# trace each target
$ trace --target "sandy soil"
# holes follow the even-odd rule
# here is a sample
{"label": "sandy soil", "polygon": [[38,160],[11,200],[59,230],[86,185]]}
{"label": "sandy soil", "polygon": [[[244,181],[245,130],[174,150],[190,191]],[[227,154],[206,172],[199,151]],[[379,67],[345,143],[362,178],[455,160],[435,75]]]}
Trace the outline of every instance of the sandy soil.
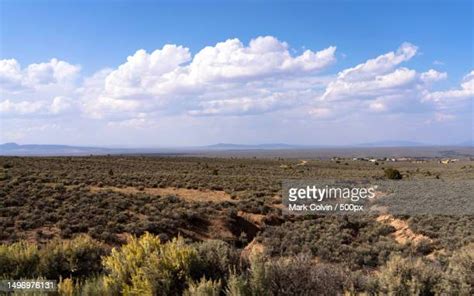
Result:
{"label": "sandy soil", "polygon": [[128,194],[132,194],[145,193],[150,195],[161,196],[168,196],[172,195],[183,199],[187,201],[204,202],[213,202],[220,203],[226,201],[233,202],[230,195],[223,191],[200,190],[170,187],[162,188],[147,188],[140,190],[134,187],[127,187],[123,188],[107,186],[108,187],[103,187],[91,186],[90,188],[91,192],[95,192],[111,190],[117,192]]}
{"label": "sandy soil", "polygon": [[412,242],[416,244],[424,240],[431,242],[433,241],[430,238],[424,235],[414,233],[409,227],[408,223],[404,220],[398,219],[390,215],[386,214],[387,215],[382,215],[377,218],[377,221],[390,225],[396,229],[394,235],[394,239],[400,244],[405,244],[409,242]]}

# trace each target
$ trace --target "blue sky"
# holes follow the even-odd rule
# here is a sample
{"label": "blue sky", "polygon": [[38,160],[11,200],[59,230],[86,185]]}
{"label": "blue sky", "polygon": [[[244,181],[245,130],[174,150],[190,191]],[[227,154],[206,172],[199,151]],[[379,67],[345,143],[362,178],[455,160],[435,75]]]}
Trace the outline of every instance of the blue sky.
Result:
{"label": "blue sky", "polygon": [[[472,137],[472,114],[473,28],[473,5],[470,1],[157,1],[9,1],[1,0],[0,59],[5,62],[0,69],[0,105],[1,141],[103,145],[146,146],[198,145],[219,142],[251,143],[282,142],[301,144],[351,144],[370,141],[393,140],[408,140],[439,144],[463,142]],[[163,49],[166,44],[175,45],[162,60],[153,61],[152,52]],[[208,46],[215,51],[201,55],[201,65],[195,57]],[[127,63],[127,57],[135,55],[136,59]],[[367,61],[378,59],[376,67]],[[346,70],[348,77],[338,77]],[[141,48],[147,52],[136,55]],[[219,52],[223,59],[216,62]],[[225,42],[237,38],[238,42]]]}

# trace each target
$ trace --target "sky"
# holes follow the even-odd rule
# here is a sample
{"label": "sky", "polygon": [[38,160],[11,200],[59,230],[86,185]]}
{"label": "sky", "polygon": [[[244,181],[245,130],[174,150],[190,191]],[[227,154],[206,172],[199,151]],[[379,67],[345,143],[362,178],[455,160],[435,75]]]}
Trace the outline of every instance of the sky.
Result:
{"label": "sky", "polygon": [[281,143],[311,145],[352,145],[360,143],[388,141],[411,141],[437,145],[459,144],[473,139],[474,62],[473,51],[474,10],[472,1],[148,1],[48,1],[0,0],[0,142],[136,147],[192,146],[219,143],[259,144],[264,143]]}

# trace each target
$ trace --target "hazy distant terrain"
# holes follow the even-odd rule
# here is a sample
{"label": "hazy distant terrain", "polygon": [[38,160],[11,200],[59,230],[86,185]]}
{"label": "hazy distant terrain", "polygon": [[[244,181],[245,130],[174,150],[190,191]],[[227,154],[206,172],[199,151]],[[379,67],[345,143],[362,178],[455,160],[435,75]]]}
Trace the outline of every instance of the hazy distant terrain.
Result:
{"label": "hazy distant terrain", "polygon": [[217,151],[213,150],[193,151],[188,152],[188,154],[227,157],[272,157],[295,158],[324,159],[328,159],[334,157],[376,157],[380,158],[385,157],[399,157],[440,158],[447,157],[468,158],[474,156],[474,148],[470,147],[466,147],[448,146],[444,147],[434,146],[432,147],[426,146],[420,147],[343,147],[321,148],[309,148],[303,149],[299,148],[291,149],[265,150],[266,149],[228,150],[223,150]]}
{"label": "hazy distant terrain", "polygon": [[429,158],[436,157],[453,157],[464,158],[474,156],[474,147],[464,146],[437,146],[409,145],[412,142],[405,142],[406,146],[389,146],[393,144],[403,144],[399,142],[379,142],[381,143],[367,144],[350,147],[341,147],[337,146],[329,147],[308,146],[281,144],[246,145],[232,144],[219,144],[206,146],[190,147],[148,148],[119,148],[85,147],[61,145],[20,145],[13,143],[8,143],[0,145],[0,155],[9,156],[82,156],[86,155],[129,154],[150,154],[173,155],[185,155],[227,157],[273,157],[296,158],[325,159],[333,157],[425,157]]}

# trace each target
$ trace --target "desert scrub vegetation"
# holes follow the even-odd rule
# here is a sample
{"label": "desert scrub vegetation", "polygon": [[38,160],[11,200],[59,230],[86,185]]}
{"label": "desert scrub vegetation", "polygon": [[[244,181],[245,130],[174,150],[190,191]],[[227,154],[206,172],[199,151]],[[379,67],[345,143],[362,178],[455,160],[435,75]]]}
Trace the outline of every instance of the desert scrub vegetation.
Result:
{"label": "desert scrub vegetation", "polygon": [[87,236],[82,235],[70,240],[64,240],[56,239],[40,247],[36,244],[23,241],[11,244],[4,244],[0,245],[0,277],[12,279],[27,278],[35,278],[40,276],[53,279],[58,279],[61,277],[85,278],[102,271],[101,257],[107,253],[107,248],[101,243],[92,239]]}
{"label": "desert scrub vegetation", "polygon": [[[302,253],[295,256],[274,258],[259,252],[252,252],[245,257],[231,246],[213,242],[187,243],[181,236],[166,242],[161,241],[159,237],[146,232],[142,237],[129,236],[127,243],[111,250],[105,248],[105,254],[99,258],[94,256],[94,263],[99,263],[101,268],[82,269],[82,273],[75,273],[76,265],[69,265],[70,273],[46,276],[49,271],[56,268],[58,262],[50,260],[42,261],[41,257],[49,246],[39,247],[25,242],[1,246],[2,278],[9,278],[13,276],[20,278],[44,278],[59,280],[58,295],[244,295],[333,295],[366,293],[367,294],[410,295],[472,295],[472,271],[474,267],[473,245],[460,249],[439,261],[413,257],[402,253],[394,254],[380,267],[378,272],[364,272],[352,270],[343,264],[336,264],[317,262],[312,256]],[[71,261],[86,248],[91,253],[100,253],[104,250],[99,243],[90,238],[80,237],[77,242],[79,251],[72,251],[69,246],[70,242],[54,243],[59,248],[55,256]],[[212,246],[218,248],[214,254],[209,254]],[[208,267],[218,263],[217,270]],[[235,255],[239,255],[239,260],[235,260]]]}
{"label": "desert scrub vegetation", "polygon": [[399,256],[393,256],[381,269],[379,274],[376,279],[379,286],[379,290],[385,294],[394,295],[430,295],[441,294],[442,290],[442,286],[438,286],[442,277],[441,269],[437,266],[433,264],[427,263],[420,258],[403,258]]}
{"label": "desert scrub vegetation", "polygon": [[416,232],[430,237],[433,241],[433,245],[436,245],[438,249],[443,249],[453,251],[470,244],[474,241],[474,217],[465,215],[456,217],[441,215],[417,215],[407,219],[411,229]]}
{"label": "desert scrub vegetation", "polygon": [[354,268],[369,267],[376,267],[384,263],[392,252],[400,252],[404,248],[387,236],[396,230],[391,226],[382,224],[364,217],[352,216],[348,217],[336,216],[321,216],[316,218],[286,222],[278,226],[270,226],[256,238],[266,246],[268,253],[274,257],[287,256],[294,256],[301,253],[310,254],[327,262],[342,263]]}
{"label": "desert scrub vegetation", "polygon": [[[92,157],[0,157],[0,277],[5,278],[29,278],[46,277],[61,280],[61,295],[159,295],[161,290],[177,295],[286,295],[288,286],[304,295],[332,291],[337,295],[348,292],[383,294],[392,291],[413,291],[427,294],[472,295],[472,245],[474,241],[474,216],[429,215],[399,216],[415,234],[426,236],[426,240],[416,244],[397,242],[397,229],[369,216],[283,216],[281,210],[281,183],[283,179],[350,180],[366,183],[384,181],[414,193],[408,201],[418,202],[419,185],[451,187],[457,180],[474,180],[473,161],[464,160],[446,166],[432,159],[423,163],[395,162],[389,164],[403,176],[402,180],[389,181],[384,173],[389,163],[381,162],[378,166],[368,162],[288,159],[278,158],[257,159],[135,156],[96,156]],[[188,195],[198,191],[202,199],[180,197],[180,189],[186,189]],[[260,256],[248,256],[251,245],[259,245]],[[305,288],[298,291],[292,283]],[[399,280],[401,286],[390,286]],[[221,201],[215,196],[227,196]],[[438,284],[432,286],[433,278]]]}
{"label": "desert scrub vegetation", "polygon": [[386,177],[387,178],[391,180],[399,180],[403,177],[399,170],[391,168],[387,168],[383,170]]}
{"label": "desert scrub vegetation", "polygon": [[[236,259],[231,246],[216,242],[186,243],[181,236],[164,243],[159,237],[146,232],[142,237],[131,236],[126,244],[118,248],[114,248],[100,259],[103,268],[98,271],[91,268],[88,275],[71,273],[67,276],[57,274],[46,278],[59,280],[59,295],[66,295],[117,295],[287,295],[289,289],[299,292],[314,293],[331,289],[335,295],[345,287],[345,281],[339,281],[343,276],[342,270],[328,265],[315,265],[308,259],[284,259],[275,261],[258,254],[253,254],[248,258]],[[18,261],[7,261],[3,256],[12,257],[19,248],[24,251],[21,260],[36,272],[31,275],[29,269],[16,270],[14,274],[1,274],[7,278],[14,275],[20,278],[32,276],[43,277],[52,269],[56,267],[57,262],[48,259],[43,264],[37,261],[38,254],[44,252],[49,246],[41,248],[23,243],[3,247],[2,260],[6,266],[15,267]],[[60,249],[54,256],[68,258],[70,250],[66,247]],[[95,249],[98,243],[82,237],[80,239],[90,244],[89,250]],[[217,267],[209,268],[217,263]]]}
{"label": "desert scrub vegetation", "polygon": [[191,279],[192,270],[197,264],[197,253],[195,249],[190,246],[186,245],[181,237],[176,238],[167,243],[162,244],[159,238],[148,233],[139,238],[131,237],[128,243],[119,249],[114,248],[109,256],[105,257],[103,263],[108,275],[104,278],[104,282],[106,289],[127,295],[155,295],[161,292],[163,295],[176,294],[184,290],[184,284]]}
{"label": "desert scrub vegetation", "polygon": [[17,279],[23,277],[35,277],[38,270],[38,266],[40,259],[38,248],[36,245],[22,241],[7,245],[4,244],[0,245],[0,275],[5,278],[10,278]]}
{"label": "desert scrub vegetation", "polygon": [[[281,183],[282,179],[353,180],[377,181],[385,178],[384,170],[368,162],[348,161],[348,166],[325,160],[311,160],[302,165],[300,160],[279,158],[271,159],[253,159],[185,157],[117,156],[95,156],[91,157],[0,157],[0,241],[7,242],[26,240],[44,243],[56,237],[68,239],[82,232],[108,244],[117,245],[123,243],[124,234],[140,235],[147,231],[165,238],[172,238],[180,234],[197,240],[203,235],[190,235],[197,229],[211,228],[213,220],[231,210],[275,217],[274,222],[282,218],[278,205],[281,199]],[[393,169],[407,176],[396,182],[398,186],[404,186],[406,180],[433,180],[433,176],[426,176],[426,171],[441,175],[443,180],[474,179],[474,172],[460,168],[472,166],[470,160],[448,166],[440,164],[435,160],[424,163],[392,163]],[[169,194],[158,196],[147,193],[152,188],[193,189],[211,193],[215,191],[224,192],[232,196],[232,202],[194,202]],[[451,241],[463,240],[461,224],[456,235]],[[120,192],[106,188],[115,188],[124,190]],[[130,193],[124,193],[128,188],[134,188]],[[458,217],[452,217],[450,221],[455,222]],[[210,238],[223,239],[222,235]]]}

